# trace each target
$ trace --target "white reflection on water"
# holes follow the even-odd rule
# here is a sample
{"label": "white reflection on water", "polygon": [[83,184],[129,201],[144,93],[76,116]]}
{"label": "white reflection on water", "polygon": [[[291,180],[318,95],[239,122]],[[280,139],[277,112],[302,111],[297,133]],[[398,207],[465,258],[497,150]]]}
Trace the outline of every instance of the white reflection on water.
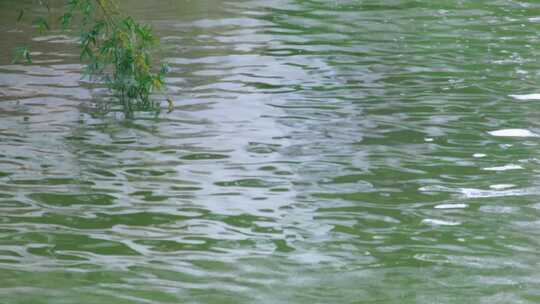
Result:
{"label": "white reflection on water", "polygon": [[484,168],[481,170],[490,171],[503,171],[512,170],[523,169],[523,167],[519,165],[509,164],[508,165],[491,167]]}
{"label": "white reflection on water", "polygon": [[434,208],[437,209],[463,209],[468,207],[468,205],[463,203],[457,203],[455,204],[440,204],[435,206]]}
{"label": "white reflection on water", "polygon": [[438,226],[456,226],[461,225],[461,222],[455,221],[450,221],[435,219],[423,219],[422,222],[422,224]]}
{"label": "white reflection on water", "polygon": [[492,189],[497,190],[501,190],[511,188],[516,186],[513,184],[496,184],[488,186]]}
{"label": "white reflection on water", "polygon": [[488,132],[490,135],[500,137],[539,137],[540,135],[525,129],[500,129],[502,130],[497,130]]}
{"label": "white reflection on water", "polygon": [[528,94],[518,95],[519,94],[513,95],[509,95],[509,96],[518,100],[540,100],[540,94],[536,93],[532,94]]}
{"label": "white reflection on water", "polygon": [[461,194],[465,196],[465,198],[482,198],[495,197],[518,196],[523,196],[537,194],[539,193],[538,189],[536,188],[511,189],[505,190],[488,190],[473,188],[452,188],[444,186],[438,185],[431,185],[429,186],[420,187],[418,191],[425,192],[443,192]]}
{"label": "white reflection on water", "polygon": [[531,189],[516,189],[496,191],[497,190],[486,190],[470,188],[463,188],[459,190],[468,198],[480,198],[495,197],[516,196],[520,196],[529,195],[534,193]]}

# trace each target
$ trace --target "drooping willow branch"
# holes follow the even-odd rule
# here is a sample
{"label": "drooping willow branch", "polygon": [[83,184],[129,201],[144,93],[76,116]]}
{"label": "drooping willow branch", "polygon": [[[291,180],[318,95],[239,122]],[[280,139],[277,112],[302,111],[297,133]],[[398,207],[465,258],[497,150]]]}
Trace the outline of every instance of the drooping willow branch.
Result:
{"label": "drooping willow branch", "polygon": [[[124,15],[119,9],[115,0],[69,0],[64,6],[64,11],[58,21],[63,28],[68,28],[76,25],[80,30],[80,59],[86,63],[85,75],[96,81],[103,82],[121,102],[126,112],[137,110],[157,109],[157,105],[150,99],[152,92],[162,89],[164,82],[164,77],[168,69],[166,65],[162,65],[158,72],[153,69],[152,49],[156,47],[159,42],[154,35],[150,26],[138,23],[132,17]],[[37,17],[34,22],[40,32],[51,29],[46,17]],[[18,57],[31,61],[30,53],[27,49],[18,48]],[[21,11],[18,20],[22,19],[25,11]],[[39,2],[45,6],[49,8],[48,3]]]}

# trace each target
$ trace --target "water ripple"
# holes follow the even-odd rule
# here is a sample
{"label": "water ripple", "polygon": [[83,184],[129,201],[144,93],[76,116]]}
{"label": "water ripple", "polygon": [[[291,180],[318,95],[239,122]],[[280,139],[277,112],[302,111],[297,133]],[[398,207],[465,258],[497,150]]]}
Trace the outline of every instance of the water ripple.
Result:
{"label": "water ripple", "polygon": [[[409,303],[537,303],[539,202],[538,109],[534,102],[539,76],[536,3],[509,1],[486,2],[346,1],[247,0],[243,1],[121,1],[129,14],[152,24],[162,40],[161,55],[171,66],[167,93],[176,104],[173,113],[139,114],[133,119],[123,119],[119,111],[100,116],[99,109],[109,97],[104,89],[81,79],[81,69],[71,32],[52,31],[48,36],[30,39],[31,28],[13,23],[19,3],[0,1],[0,31],[5,47],[0,49],[0,297],[10,303],[50,302],[105,303],[284,303],[359,302],[393,303],[397,299]],[[34,50],[34,64],[11,64],[11,49],[26,40]]]}

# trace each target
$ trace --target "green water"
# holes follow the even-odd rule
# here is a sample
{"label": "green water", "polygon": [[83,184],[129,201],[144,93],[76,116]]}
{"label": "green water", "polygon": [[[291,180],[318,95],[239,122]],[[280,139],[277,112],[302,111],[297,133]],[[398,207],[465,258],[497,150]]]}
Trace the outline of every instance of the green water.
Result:
{"label": "green water", "polygon": [[[161,56],[173,67],[167,82],[176,110],[157,116],[141,114],[129,121],[113,113],[105,117],[94,114],[104,91],[81,80],[76,46],[68,33],[55,32],[33,39],[31,27],[14,24],[18,9],[32,2],[5,0],[0,2],[0,303],[461,303],[540,303],[540,137],[540,103],[523,94],[540,93],[540,3],[536,1],[290,0],[122,1],[122,6],[142,21],[151,23],[162,40]],[[11,49],[20,44],[30,45],[35,52],[33,65],[11,65]]]}

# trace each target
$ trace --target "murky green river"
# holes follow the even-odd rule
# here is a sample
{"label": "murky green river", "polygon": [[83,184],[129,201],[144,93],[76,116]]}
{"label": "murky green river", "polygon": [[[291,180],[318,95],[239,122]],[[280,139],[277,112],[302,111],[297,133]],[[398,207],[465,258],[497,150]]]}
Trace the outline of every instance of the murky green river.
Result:
{"label": "murky green river", "polygon": [[[116,114],[94,115],[104,91],[82,80],[74,34],[57,31],[33,39],[30,27],[15,23],[18,8],[32,5],[30,1],[2,0],[0,4],[0,303],[540,303],[540,97],[540,70],[540,2],[507,0],[479,1],[352,0],[120,1],[130,14],[153,25],[162,42],[161,56],[172,65],[168,93],[176,103],[173,113],[141,114],[129,121]],[[11,64],[13,47],[27,44],[35,51],[32,65]]]}

